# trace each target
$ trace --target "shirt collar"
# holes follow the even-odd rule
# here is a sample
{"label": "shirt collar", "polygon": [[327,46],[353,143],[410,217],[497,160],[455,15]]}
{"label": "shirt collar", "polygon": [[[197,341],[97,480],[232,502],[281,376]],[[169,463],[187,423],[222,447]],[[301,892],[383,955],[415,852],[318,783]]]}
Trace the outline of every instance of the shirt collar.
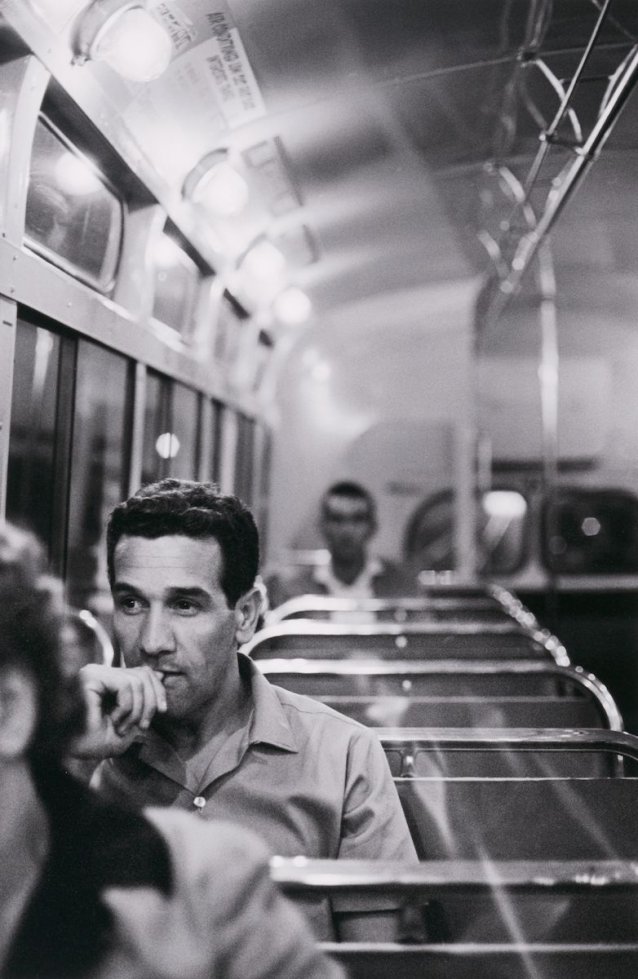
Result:
{"label": "shirt collar", "polygon": [[[382,572],[383,568],[382,562],[376,557],[370,557],[367,560],[361,572],[350,587],[353,587],[360,583],[368,583]],[[329,588],[333,581],[336,580],[332,568],[332,562],[325,564],[317,565],[313,570],[313,577],[315,581],[325,587]]]}
{"label": "shirt collar", "polygon": [[[240,674],[250,689],[252,704],[251,719],[243,740],[243,747],[237,761],[238,765],[249,745],[261,743],[295,753],[299,751],[299,747],[276,690],[247,655],[238,652]],[[133,745],[132,750],[136,752],[140,760],[149,765],[180,784],[184,784],[184,775],[185,767],[168,742],[157,732],[151,728],[145,735],[142,741]]]}
{"label": "shirt collar", "polygon": [[249,744],[264,743],[295,753],[299,751],[299,746],[275,687],[269,682],[256,665],[246,654],[238,653],[240,674],[250,685],[253,708],[249,737]]}

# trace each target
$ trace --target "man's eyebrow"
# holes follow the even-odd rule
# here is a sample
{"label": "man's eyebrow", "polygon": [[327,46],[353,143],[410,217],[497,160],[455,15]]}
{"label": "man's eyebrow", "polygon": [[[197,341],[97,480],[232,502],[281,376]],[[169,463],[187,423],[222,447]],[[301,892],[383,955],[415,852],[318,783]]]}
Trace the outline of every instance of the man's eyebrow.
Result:
{"label": "man's eyebrow", "polygon": [[124,581],[119,581],[114,583],[113,588],[113,592],[122,592],[130,593],[139,594],[138,590],[135,586],[128,583]]}
{"label": "man's eyebrow", "polygon": [[[203,599],[210,599],[210,595],[207,590],[199,586],[174,586],[166,589],[166,595],[171,599],[183,597]],[[124,581],[119,581],[114,584],[113,589],[113,593],[124,594],[124,593],[138,595],[142,594],[137,587]]]}
{"label": "man's eyebrow", "polygon": [[200,586],[175,586],[167,589],[167,594],[171,597],[187,597],[205,599],[210,599],[210,593]]}

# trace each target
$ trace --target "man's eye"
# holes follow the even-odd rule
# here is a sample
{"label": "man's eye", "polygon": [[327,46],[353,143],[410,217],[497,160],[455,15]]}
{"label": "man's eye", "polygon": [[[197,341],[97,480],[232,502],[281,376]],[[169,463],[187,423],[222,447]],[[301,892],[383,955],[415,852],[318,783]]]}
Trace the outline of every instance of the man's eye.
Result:
{"label": "man's eye", "polygon": [[185,614],[195,614],[198,610],[197,604],[188,599],[179,599],[174,604],[175,611]]}
{"label": "man's eye", "polygon": [[119,599],[118,604],[119,609],[125,613],[131,614],[141,610],[141,603],[139,599],[134,597],[123,597]]}

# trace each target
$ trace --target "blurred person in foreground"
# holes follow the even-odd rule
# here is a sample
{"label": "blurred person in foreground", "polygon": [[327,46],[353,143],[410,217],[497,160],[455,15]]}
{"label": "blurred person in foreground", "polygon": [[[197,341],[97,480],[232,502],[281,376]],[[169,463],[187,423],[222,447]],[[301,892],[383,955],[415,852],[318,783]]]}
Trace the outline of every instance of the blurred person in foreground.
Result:
{"label": "blurred person in foreground", "polygon": [[266,979],[335,979],[343,975],[340,966],[320,955],[302,917],[279,893],[270,880],[265,848],[257,838],[226,823],[204,823],[187,814],[162,810],[140,814],[106,803],[63,770],[63,759],[70,743],[84,735],[85,707],[77,679],[62,668],[60,593],[42,573],[41,551],[34,537],[7,525],[0,530],[0,930],[0,976],[4,979]]}
{"label": "blurred person in foreground", "polygon": [[329,563],[306,568],[286,570],[268,577],[266,584],[271,607],[276,607],[291,598],[308,594],[314,594],[356,600],[374,598],[397,598],[417,594],[417,581],[395,563],[370,554],[369,545],[377,529],[376,503],[370,492],[358,483],[350,481],[341,481],[331,485],[324,493],[320,505],[319,528],[329,554]]}

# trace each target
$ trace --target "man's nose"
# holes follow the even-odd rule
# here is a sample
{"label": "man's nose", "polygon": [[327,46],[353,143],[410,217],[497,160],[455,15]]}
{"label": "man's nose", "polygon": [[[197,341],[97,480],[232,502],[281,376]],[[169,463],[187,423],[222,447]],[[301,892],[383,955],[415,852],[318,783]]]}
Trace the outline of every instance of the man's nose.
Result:
{"label": "man's nose", "polygon": [[169,617],[164,610],[150,608],[146,616],[139,640],[140,650],[145,655],[152,656],[172,651],[174,647],[174,640]]}

